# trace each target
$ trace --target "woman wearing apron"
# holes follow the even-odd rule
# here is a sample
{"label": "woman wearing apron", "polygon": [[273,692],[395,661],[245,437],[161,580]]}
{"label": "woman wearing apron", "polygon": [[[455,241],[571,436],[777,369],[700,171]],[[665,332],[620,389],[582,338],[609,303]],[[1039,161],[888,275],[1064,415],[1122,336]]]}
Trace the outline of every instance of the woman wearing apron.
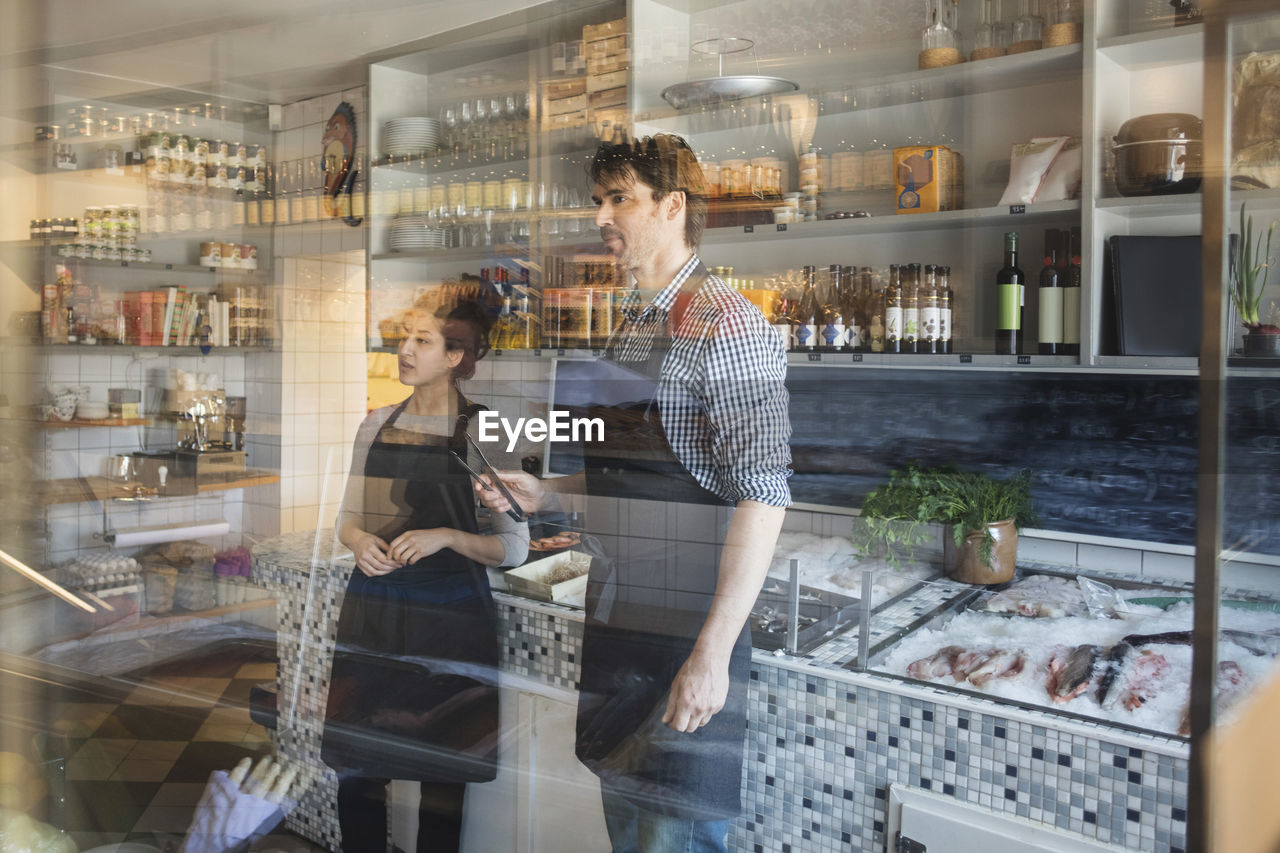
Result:
{"label": "woman wearing apron", "polygon": [[339,616],[322,756],[339,775],[338,808],[345,852],[386,850],[386,786],[392,778],[422,782],[417,851],[459,850],[465,783],[492,780],[496,774],[498,711],[496,618],[484,566],[517,565],[527,556],[528,527],[495,513],[492,535],[479,534],[469,474],[451,452],[467,459],[467,433],[475,434],[477,406],[465,400],[455,383],[473,375],[475,362],[487,350],[487,318],[475,302],[449,299],[436,290],[410,310],[399,350],[400,381],[414,389],[405,402],[370,413],[358,435],[337,535],[357,560]]}

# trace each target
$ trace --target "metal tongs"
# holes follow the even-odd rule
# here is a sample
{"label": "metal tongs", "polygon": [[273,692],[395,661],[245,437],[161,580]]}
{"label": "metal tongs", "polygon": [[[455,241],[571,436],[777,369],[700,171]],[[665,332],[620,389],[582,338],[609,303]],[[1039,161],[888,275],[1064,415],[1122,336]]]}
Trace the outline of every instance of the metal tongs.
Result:
{"label": "metal tongs", "polygon": [[485,484],[480,473],[471,468],[465,459],[454,451],[450,451],[468,473],[479,482],[486,489],[496,489],[509,503],[511,508],[505,512],[514,522],[521,523],[527,521],[527,517],[521,509],[519,504],[505,487],[497,473],[475,441],[467,434],[466,438],[469,445],[477,453],[485,473],[491,481],[491,485]]}

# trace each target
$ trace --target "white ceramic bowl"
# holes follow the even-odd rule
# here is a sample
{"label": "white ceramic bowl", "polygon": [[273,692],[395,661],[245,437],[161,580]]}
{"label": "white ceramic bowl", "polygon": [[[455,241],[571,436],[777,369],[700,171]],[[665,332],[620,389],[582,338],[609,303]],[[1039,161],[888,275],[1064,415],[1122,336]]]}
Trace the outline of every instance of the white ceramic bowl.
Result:
{"label": "white ceramic bowl", "polygon": [[75,411],[76,418],[82,420],[101,420],[109,417],[109,408],[107,403],[103,402],[87,401],[88,400],[77,403]]}

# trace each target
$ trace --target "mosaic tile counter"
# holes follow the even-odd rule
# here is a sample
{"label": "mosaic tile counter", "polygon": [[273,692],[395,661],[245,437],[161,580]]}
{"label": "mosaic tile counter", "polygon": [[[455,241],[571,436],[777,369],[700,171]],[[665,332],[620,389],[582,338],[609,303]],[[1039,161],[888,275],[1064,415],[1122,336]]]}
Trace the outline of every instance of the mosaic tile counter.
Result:
{"label": "mosaic tile counter", "polygon": [[[1188,762],[1185,742],[1068,718],[843,668],[857,653],[856,631],[799,658],[756,651],[752,667],[747,762],[743,772],[744,816],[732,824],[728,845],[734,851],[885,851],[889,784],[924,788],[1000,814],[1017,816],[1084,837],[1137,850],[1179,852],[1185,845]],[[338,849],[334,776],[319,761],[320,732],[337,616],[351,562],[334,561],[331,535],[302,532],[261,543],[254,550],[254,577],[273,589],[278,601],[280,721],[276,748],[308,767],[310,789],[289,820],[289,828],[320,844]],[[581,633],[581,611],[495,592],[501,621],[503,669],[563,689],[575,688]],[[930,605],[900,601],[903,618]]]}

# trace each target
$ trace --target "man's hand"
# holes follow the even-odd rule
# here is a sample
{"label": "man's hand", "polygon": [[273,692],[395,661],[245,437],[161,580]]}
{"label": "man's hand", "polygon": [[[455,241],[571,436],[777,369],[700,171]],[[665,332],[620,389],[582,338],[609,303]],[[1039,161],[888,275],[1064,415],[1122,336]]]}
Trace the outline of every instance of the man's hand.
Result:
{"label": "man's hand", "polygon": [[675,731],[690,733],[707,724],[724,706],[729,688],[728,660],[718,661],[708,659],[695,650],[682,666],[672,684],[665,713],[661,721]]}
{"label": "man's hand", "polygon": [[351,547],[357,566],[366,576],[373,577],[385,575],[403,566],[403,562],[399,562],[388,556],[389,546],[382,538],[370,533],[363,533]]}
{"label": "man's hand", "polygon": [[433,528],[431,529],[411,530],[403,533],[390,543],[388,554],[392,559],[400,561],[403,566],[434,554],[443,549],[451,547],[452,537],[455,531],[448,528]]}
{"label": "man's hand", "polygon": [[[519,504],[518,508],[526,514],[537,511],[546,492],[541,480],[523,471],[515,470],[496,470],[502,483]],[[486,475],[473,482],[474,489],[481,500],[492,512],[505,512],[512,507],[497,489],[492,487],[489,477]]]}

